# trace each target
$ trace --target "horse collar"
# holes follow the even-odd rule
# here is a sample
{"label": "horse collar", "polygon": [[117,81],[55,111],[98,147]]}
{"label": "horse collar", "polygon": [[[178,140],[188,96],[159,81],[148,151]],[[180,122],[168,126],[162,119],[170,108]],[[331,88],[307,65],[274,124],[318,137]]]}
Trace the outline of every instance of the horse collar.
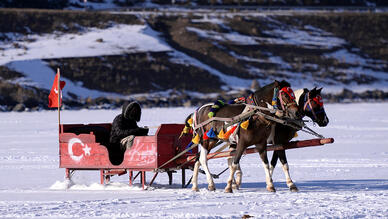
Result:
{"label": "horse collar", "polygon": [[245,102],[248,104],[255,105],[256,103],[255,104],[254,94],[253,93],[251,94],[246,98]]}

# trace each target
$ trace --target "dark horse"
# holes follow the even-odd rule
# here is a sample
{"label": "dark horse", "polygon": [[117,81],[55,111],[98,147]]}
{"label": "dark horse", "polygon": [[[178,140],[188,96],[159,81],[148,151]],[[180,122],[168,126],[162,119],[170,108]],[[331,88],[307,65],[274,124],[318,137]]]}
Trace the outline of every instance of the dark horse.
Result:
{"label": "dark horse", "polygon": [[[330,122],[325,112],[321,95],[322,88],[318,89],[315,88],[310,91],[306,88],[295,91],[296,101],[298,103],[299,111],[302,117],[307,116],[309,117],[321,127],[325,127]],[[273,171],[277,163],[278,157],[281,162],[283,170],[286,178],[287,185],[291,191],[299,191],[293,182],[290,177],[289,171],[289,167],[287,161],[285,150],[278,150],[274,152],[271,160],[270,175],[272,176]],[[274,138],[268,140],[271,140],[273,144],[281,144],[288,143],[295,135],[297,130],[280,124],[276,124]]]}
{"label": "dark horse", "polygon": [[[233,177],[242,155],[246,148],[251,145],[255,145],[263,163],[266,175],[267,191],[275,191],[272,179],[270,173],[269,165],[266,148],[267,144],[267,140],[271,132],[274,122],[265,118],[262,114],[255,113],[249,119],[249,126],[245,129],[239,127],[235,129],[236,134],[234,139],[229,138],[222,140],[236,144],[236,153],[231,169],[225,192],[232,192],[232,185]],[[193,185],[192,189],[198,192],[198,186],[197,182],[199,166],[202,165],[207,177],[209,191],[215,190],[214,182],[207,165],[207,154],[215,146],[219,139],[213,138],[204,139],[205,133],[212,129],[217,133],[223,132],[225,123],[221,121],[216,120],[206,124],[198,128],[198,125],[209,119],[208,113],[209,113],[212,105],[205,105],[198,110],[193,114],[195,132],[199,135],[200,139],[201,148],[199,160],[195,163],[192,181]],[[276,81],[255,92],[252,97],[257,106],[266,107],[274,104],[283,110],[283,116],[295,119],[300,118],[298,108],[294,98],[294,93],[283,92],[291,85],[284,81],[280,82]],[[218,118],[231,118],[253,109],[246,105],[240,104],[230,104],[220,108],[216,115]],[[261,111],[268,115],[272,114],[268,111]]]}
{"label": "dark horse", "polygon": [[[302,117],[307,116],[309,117],[316,123],[321,127],[327,126],[329,120],[325,112],[321,95],[322,88],[318,89],[315,88],[310,91],[306,88],[304,89],[296,90],[295,93],[296,101],[298,104],[299,112]],[[284,144],[289,142],[295,135],[297,130],[285,125],[277,124],[274,128],[273,132],[268,140],[268,143],[277,144]],[[298,191],[296,186],[291,179],[289,172],[289,168],[286,156],[285,150],[276,150],[273,154],[271,161],[270,174],[272,176],[275,167],[278,159],[281,161],[283,170],[286,178],[286,183],[290,190],[294,192]],[[241,184],[241,178],[242,176],[241,169],[238,167],[237,171],[239,171],[236,175],[237,177],[235,181],[237,189]],[[230,164],[230,161],[234,157],[231,157],[228,160]]]}

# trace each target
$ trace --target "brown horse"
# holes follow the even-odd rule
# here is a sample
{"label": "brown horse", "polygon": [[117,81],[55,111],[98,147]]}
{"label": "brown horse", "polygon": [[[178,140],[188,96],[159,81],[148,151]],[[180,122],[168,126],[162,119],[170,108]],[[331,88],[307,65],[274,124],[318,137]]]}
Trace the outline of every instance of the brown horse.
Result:
{"label": "brown horse", "polygon": [[[325,127],[330,122],[325,112],[321,95],[322,88],[318,89],[315,88],[310,91],[306,88],[295,91],[296,101],[298,104],[300,114],[301,113],[302,117],[307,116],[309,117],[321,127]],[[270,175],[272,176],[275,167],[277,163],[278,157],[281,162],[283,170],[286,178],[287,185],[291,191],[299,191],[291,179],[289,172],[289,168],[286,155],[285,150],[278,150],[274,152],[271,160]],[[295,135],[297,130],[280,124],[276,124],[275,133],[273,139],[269,139],[270,143],[277,144],[284,144],[289,142]]]}
{"label": "brown horse", "polygon": [[[267,119],[260,113],[252,115],[249,119],[249,124],[246,130],[237,126],[234,137],[226,140],[236,145],[236,151],[230,173],[225,192],[232,192],[232,181],[242,155],[246,148],[251,145],[255,145],[259,153],[263,163],[266,175],[267,191],[275,191],[270,172],[266,148],[268,138],[274,125],[273,121]],[[217,133],[224,132],[225,123],[221,121],[213,121],[199,128],[195,126],[209,119],[208,114],[211,110],[211,105],[206,105],[197,110],[194,116],[194,126],[195,132],[199,135],[200,139],[201,148],[199,160],[195,163],[192,181],[193,185],[192,189],[198,192],[198,186],[197,182],[199,166],[202,165],[206,174],[208,183],[208,189],[211,191],[215,189],[213,180],[207,165],[207,154],[216,144],[219,139],[215,138],[204,139],[205,133],[212,129]],[[264,87],[255,92],[251,97],[257,106],[265,107],[273,105],[281,107],[284,113],[283,116],[295,119],[300,117],[293,93],[286,92],[291,85],[284,81],[280,82],[276,81]],[[230,118],[241,114],[247,110],[246,105],[240,104],[226,105],[219,109],[216,116],[222,118]],[[270,114],[268,110],[261,113]]]}

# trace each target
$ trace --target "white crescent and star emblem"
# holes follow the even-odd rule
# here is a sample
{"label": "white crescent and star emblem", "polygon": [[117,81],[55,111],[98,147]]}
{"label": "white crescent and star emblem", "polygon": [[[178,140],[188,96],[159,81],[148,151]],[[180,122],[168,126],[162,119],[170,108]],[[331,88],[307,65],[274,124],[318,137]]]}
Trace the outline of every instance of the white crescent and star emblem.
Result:
{"label": "white crescent and star emblem", "polygon": [[[59,95],[58,94],[58,89],[57,88],[53,88],[55,89],[53,90],[55,94]],[[62,91],[61,93],[61,99],[62,97]]]}
{"label": "white crescent and star emblem", "polygon": [[[80,139],[76,138],[73,138],[69,140],[68,147],[68,152],[71,158],[76,161],[79,162],[84,156],[90,156],[91,149],[88,145],[83,143]],[[80,144],[82,147],[82,151],[83,149],[84,153],[78,156],[74,155],[73,152],[73,145],[77,143]]]}

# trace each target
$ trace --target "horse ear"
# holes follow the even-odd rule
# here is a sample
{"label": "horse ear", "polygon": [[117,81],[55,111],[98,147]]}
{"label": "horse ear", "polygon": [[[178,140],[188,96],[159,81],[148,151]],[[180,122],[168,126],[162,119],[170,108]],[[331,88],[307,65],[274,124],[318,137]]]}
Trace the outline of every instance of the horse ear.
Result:
{"label": "horse ear", "polygon": [[319,94],[321,94],[321,92],[323,88],[324,87],[322,87],[318,89],[317,92]]}
{"label": "horse ear", "polygon": [[276,80],[275,79],[274,84],[276,87],[279,86],[280,82]]}

